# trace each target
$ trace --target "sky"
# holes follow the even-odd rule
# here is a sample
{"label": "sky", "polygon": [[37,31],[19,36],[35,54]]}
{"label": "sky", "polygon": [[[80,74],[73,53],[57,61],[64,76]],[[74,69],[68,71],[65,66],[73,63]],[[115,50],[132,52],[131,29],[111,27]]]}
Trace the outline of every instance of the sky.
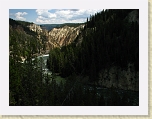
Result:
{"label": "sky", "polygon": [[9,18],[11,18],[15,20],[18,20],[32,22],[36,24],[54,24],[71,23],[82,23],[86,22],[87,18],[91,17],[89,16],[94,14],[103,10],[104,9],[9,9]]}

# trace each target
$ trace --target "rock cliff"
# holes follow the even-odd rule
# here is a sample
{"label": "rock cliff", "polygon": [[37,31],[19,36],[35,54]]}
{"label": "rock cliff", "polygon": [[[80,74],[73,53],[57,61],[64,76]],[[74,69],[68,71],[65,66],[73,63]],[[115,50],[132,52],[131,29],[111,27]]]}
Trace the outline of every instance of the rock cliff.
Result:
{"label": "rock cliff", "polygon": [[109,68],[102,70],[99,74],[99,80],[98,84],[105,87],[110,88],[117,88],[127,90],[139,91],[139,72],[135,71],[135,68],[133,64],[129,63],[127,68],[125,69],[121,69],[121,68],[116,66],[112,66]]}
{"label": "rock cliff", "polygon": [[134,11],[130,12],[126,18],[127,20],[128,18],[129,22],[137,22],[139,25],[139,10],[132,10]]}
{"label": "rock cliff", "polygon": [[74,39],[78,36],[81,31],[81,28],[85,27],[83,26],[85,25],[81,25],[77,27],[72,27],[66,26],[59,28],[53,28],[48,34],[48,41],[46,45],[47,49],[51,49],[55,47],[61,47],[69,44],[74,41]]}
{"label": "rock cliff", "polygon": [[29,27],[30,30],[38,33],[38,34],[42,32],[42,28],[38,25],[34,24],[30,24],[30,25],[26,27]]}

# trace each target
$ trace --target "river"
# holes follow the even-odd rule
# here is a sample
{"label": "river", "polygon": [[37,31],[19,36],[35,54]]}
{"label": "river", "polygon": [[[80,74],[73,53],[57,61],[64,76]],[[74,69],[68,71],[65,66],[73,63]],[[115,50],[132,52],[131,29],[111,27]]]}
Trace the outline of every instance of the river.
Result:
{"label": "river", "polygon": [[[42,55],[37,57],[38,61],[41,57],[43,62],[42,68],[44,72],[42,73],[50,75],[51,77],[52,73],[47,67],[47,59],[49,58],[49,54],[45,54],[47,55]],[[53,78],[55,79],[57,84],[60,84],[62,80],[63,84],[65,81],[65,79],[58,75],[57,75]],[[35,58],[31,59],[34,60],[34,59]]]}
{"label": "river", "polygon": [[[37,57],[37,58],[39,61],[41,57],[43,62],[42,61],[43,66],[42,64],[42,69],[46,75],[48,73],[50,76],[52,73],[47,67],[47,59],[49,58],[49,54],[45,54],[47,55],[42,55]],[[34,61],[36,59],[34,58],[31,60]],[[39,64],[40,66],[40,63]]]}

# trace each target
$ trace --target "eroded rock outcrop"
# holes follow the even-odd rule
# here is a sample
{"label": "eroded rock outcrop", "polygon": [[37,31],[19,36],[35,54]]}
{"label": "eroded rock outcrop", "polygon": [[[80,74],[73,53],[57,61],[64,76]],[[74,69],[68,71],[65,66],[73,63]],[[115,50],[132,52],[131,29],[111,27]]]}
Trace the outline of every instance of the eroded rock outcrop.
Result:
{"label": "eroded rock outcrop", "polygon": [[139,10],[132,10],[134,11],[130,12],[126,18],[127,20],[128,18],[129,22],[137,22],[139,25]]}
{"label": "eroded rock outcrop", "polygon": [[31,24],[28,26],[26,27],[29,27],[30,30],[35,32],[40,33],[42,32],[42,28],[39,26],[41,25]]}
{"label": "eroded rock outcrop", "polygon": [[65,26],[61,28],[53,28],[48,34],[48,38],[47,49],[51,49],[55,47],[61,47],[69,44],[74,41],[74,39],[78,36],[81,31],[81,28],[85,27],[83,26],[85,25],[81,25],[77,27],[73,27]]}
{"label": "eroded rock outcrop", "polygon": [[101,85],[105,87],[110,88],[115,87],[113,88],[118,88],[122,89],[127,90],[139,91],[139,72],[137,72],[136,73],[135,68],[133,64],[128,64],[128,66],[126,70],[119,68],[121,67],[113,66],[108,69],[105,69],[101,71],[99,75],[100,79],[98,83],[100,84],[98,85]]}

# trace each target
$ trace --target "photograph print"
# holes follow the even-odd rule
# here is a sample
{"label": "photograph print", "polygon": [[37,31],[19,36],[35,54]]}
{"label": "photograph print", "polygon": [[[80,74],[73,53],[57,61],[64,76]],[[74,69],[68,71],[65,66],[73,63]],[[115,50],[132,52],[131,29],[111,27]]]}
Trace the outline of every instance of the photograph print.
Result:
{"label": "photograph print", "polygon": [[9,9],[9,106],[139,106],[139,9]]}

